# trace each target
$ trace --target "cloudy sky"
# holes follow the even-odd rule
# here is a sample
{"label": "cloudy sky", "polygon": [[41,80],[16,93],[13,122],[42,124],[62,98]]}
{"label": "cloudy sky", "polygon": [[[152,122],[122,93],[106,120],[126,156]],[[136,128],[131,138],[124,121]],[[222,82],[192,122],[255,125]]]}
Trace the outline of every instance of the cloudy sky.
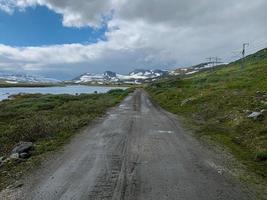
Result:
{"label": "cloudy sky", "polygon": [[228,62],[238,58],[243,42],[250,42],[248,53],[252,53],[267,46],[267,0],[261,0],[139,0],[0,0],[0,71],[8,71],[35,74],[63,79],[73,78],[83,72],[101,72],[108,70],[125,73],[133,69],[140,68],[150,69],[155,68],[170,69],[204,62],[206,57],[217,56]]}

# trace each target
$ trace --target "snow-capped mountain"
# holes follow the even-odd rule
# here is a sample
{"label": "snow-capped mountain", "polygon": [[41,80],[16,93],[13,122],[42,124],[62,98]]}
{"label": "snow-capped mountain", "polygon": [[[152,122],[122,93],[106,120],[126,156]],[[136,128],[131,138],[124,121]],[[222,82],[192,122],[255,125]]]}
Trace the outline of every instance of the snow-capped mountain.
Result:
{"label": "snow-capped mountain", "polygon": [[97,74],[87,73],[83,74],[80,76],[74,79],[74,82],[77,83],[90,83],[88,82],[94,83],[98,83],[103,82],[101,83],[112,82],[117,82],[120,80],[117,78],[117,74],[115,72],[107,71],[102,74]]}
{"label": "snow-capped mountain", "polygon": [[168,71],[158,70],[147,70],[139,69],[132,72],[131,72],[127,75],[118,74],[114,72],[108,71],[105,72],[101,74],[98,74],[86,73],[78,77],[73,80],[75,83],[82,83],[101,84],[119,84],[123,83],[130,84],[140,84],[144,82],[151,81],[152,81],[164,75],[168,74]]}
{"label": "snow-capped mountain", "polygon": [[4,73],[0,72],[0,81],[3,82],[12,84],[23,83],[57,83],[61,81],[55,79],[42,77],[40,76],[35,76],[24,74],[12,74]]}
{"label": "snow-capped mountain", "polygon": [[208,62],[206,63],[202,63],[194,66],[183,68],[178,68],[169,72],[170,75],[189,75],[202,71],[207,70],[221,66],[228,64],[226,63],[218,63],[216,64],[212,62]]}
{"label": "snow-capped mountain", "polygon": [[132,72],[127,76],[122,77],[122,78],[131,79],[143,79],[156,78],[167,74],[168,72],[169,71],[157,70],[149,70],[137,69]]}

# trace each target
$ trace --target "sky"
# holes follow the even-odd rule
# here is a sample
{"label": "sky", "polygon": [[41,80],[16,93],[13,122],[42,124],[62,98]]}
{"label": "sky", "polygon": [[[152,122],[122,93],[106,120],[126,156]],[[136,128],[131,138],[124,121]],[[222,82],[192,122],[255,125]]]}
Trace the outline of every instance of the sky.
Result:
{"label": "sky", "polygon": [[246,53],[252,53],[267,46],[267,0],[167,0],[52,0],[0,0],[0,71],[34,74],[60,79],[71,79],[85,72],[98,73],[108,70],[120,73],[127,73],[134,69],[173,69],[205,62],[208,57],[220,57],[223,62],[229,62],[239,58],[243,43],[250,43]]}

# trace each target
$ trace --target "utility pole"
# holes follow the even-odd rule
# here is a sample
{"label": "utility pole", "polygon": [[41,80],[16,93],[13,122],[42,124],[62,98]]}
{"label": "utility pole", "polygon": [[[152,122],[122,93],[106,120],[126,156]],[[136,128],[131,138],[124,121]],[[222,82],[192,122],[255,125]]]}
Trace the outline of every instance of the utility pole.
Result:
{"label": "utility pole", "polygon": [[241,65],[241,69],[244,69],[245,65],[245,59],[246,51],[246,47],[250,46],[249,45],[249,43],[243,43],[242,57]]}
{"label": "utility pole", "polygon": [[209,57],[205,59],[208,60],[209,64],[212,64],[212,68],[214,65],[213,61],[212,63],[213,57]]}
{"label": "utility pole", "polygon": [[212,63],[212,67],[216,67],[214,66],[218,65],[219,61],[221,61],[221,58],[217,57],[208,57],[210,58],[206,58],[211,65]]}
{"label": "utility pole", "polygon": [[218,64],[221,60],[222,59],[218,57],[214,57],[215,63],[217,66]]}

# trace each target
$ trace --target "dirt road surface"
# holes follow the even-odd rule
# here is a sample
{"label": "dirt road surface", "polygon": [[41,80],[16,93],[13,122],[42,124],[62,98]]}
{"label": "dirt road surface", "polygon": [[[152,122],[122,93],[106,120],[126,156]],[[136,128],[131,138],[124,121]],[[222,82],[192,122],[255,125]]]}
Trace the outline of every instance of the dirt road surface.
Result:
{"label": "dirt road surface", "polygon": [[26,188],[23,199],[46,200],[235,200],[252,199],[243,190],[242,186],[228,177],[227,173],[219,163],[221,158],[200,143],[189,134],[184,133],[175,116],[152,104],[147,94],[143,90],[138,90],[123,101],[119,106],[111,110],[108,114],[82,133],[77,135],[61,154],[47,164],[29,184],[31,188]]}

